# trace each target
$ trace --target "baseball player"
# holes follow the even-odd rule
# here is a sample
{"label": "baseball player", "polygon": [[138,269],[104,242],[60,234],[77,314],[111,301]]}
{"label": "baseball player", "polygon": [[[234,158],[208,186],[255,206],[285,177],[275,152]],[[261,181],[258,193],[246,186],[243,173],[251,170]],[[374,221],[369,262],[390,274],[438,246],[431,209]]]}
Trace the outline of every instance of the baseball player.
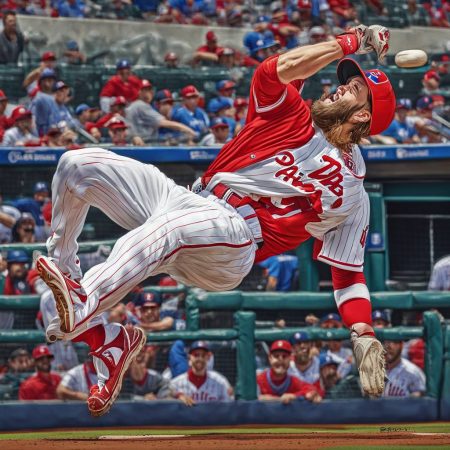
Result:
{"label": "baseball player", "polygon": [[196,341],[191,346],[189,350],[189,368],[187,372],[182,374],[170,381],[170,389],[175,397],[188,406],[191,406],[197,403],[203,403],[217,401],[231,401],[231,387],[227,379],[219,373],[213,370],[208,370],[207,367],[211,354],[208,344],[204,341]]}
{"label": "baseball player", "polygon": [[319,357],[314,350],[314,343],[310,336],[305,332],[296,332],[290,341],[293,347],[293,358],[290,362],[288,373],[307,383],[314,384],[320,377],[320,366]]}
{"label": "baseball player", "polygon": [[418,397],[424,395],[426,389],[425,380],[425,376],[422,370],[414,364],[401,356],[403,347],[403,341],[386,341],[383,342],[386,350],[386,364],[388,380],[383,393],[383,397],[404,397],[413,396]]}
{"label": "baseball player", "polygon": [[[371,304],[363,273],[363,258],[369,220],[369,201],[363,186],[365,165],[357,144],[368,135],[381,133],[390,123],[395,111],[395,95],[386,74],[376,69],[364,71],[351,59],[342,58],[347,54],[375,51],[381,59],[388,49],[389,31],[381,26],[367,27],[360,25],[331,41],[297,48],[268,58],[255,71],[251,85],[248,120],[238,136],[224,146],[216,159],[191,191],[175,184],[156,168],[99,148],[90,148],[65,153],[60,159],[52,184],[53,199],[52,234],[47,243],[49,256],[37,258],[37,269],[54,293],[58,314],[46,330],[49,339],[69,339],[88,343],[93,354],[99,381],[91,390],[88,406],[92,414],[101,415],[108,411],[120,390],[124,372],[147,338],[140,328],[126,330],[119,324],[103,324],[96,317],[114,305],[136,285],[149,276],[165,272],[181,283],[213,291],[235,288],[249,272],[254,263],[296,247],[312,236],[316,239],[315,257],[331,265],[336,302],[344,322],[351,330],[356,361],[364,390],[371,395],[382,395],[384,384],[383,348],[375,338],[371,323]],[[83,277],[78,264],[77,241],[90,205],[99,208],[129,232],[117,241],[107,261],[92,268]],[[334,93],[313,103],[311,113],[299,93],[306,79],[339,58],[337,73],[341,84]]]}

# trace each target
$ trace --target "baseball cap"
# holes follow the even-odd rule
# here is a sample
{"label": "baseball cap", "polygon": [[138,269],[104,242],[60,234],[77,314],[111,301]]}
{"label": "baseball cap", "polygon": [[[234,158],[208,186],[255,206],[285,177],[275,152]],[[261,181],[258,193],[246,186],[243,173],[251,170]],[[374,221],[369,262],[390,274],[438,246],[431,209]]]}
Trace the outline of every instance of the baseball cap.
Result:
{"label": "baseball cap", "polygon": [[341,359],[332,354],[328,353],[321,353],[319,359],[319,361],[320,369],[328,365],[336,365],[338,366],[342,361]]}
{"label": "baseball cap", "polygon": [[33,349],[32,354],[33,359],[37,359],[48,356],[52,358],[53,358],[53,354],[50,351],[47,345],[41,344],[43,345],[39,345]]}
{"label": "baseball cap", "polygon": [[139,301],[142,305],[141,308],[159,306],[161,305],[161,298],[154,293],[150,292],[143,292]]}
{"label": "baseball cap", "polygon": [[247,99],[242,97],[239,97],[235,99],[233,105],[236,108],[240,108],[248,106],[248,101]]}
{"label": "baseball cap", "polygon": [[324,28],[321,26],[313,26],[309,31],[309,36],[326,36],[326,32]]}
{"label": "baseball cap", "polygon": [[397,100],[396,108],[397,110],[401,109],[405,109],[408,110],[412,109],[412,103],[410,99],[408,98],[401,98]]}
{"label": "baseball cap", "polygon": [[172,287],[178,286],[178,284],[176,280],[169,276],[164,276],[166,277],[161,278],[158,283],[158,286],[165,287],[169,287],[174,286]]}
{"label": "baseball cap", "polygon": [[342,322],[341,317],[336,313],[331,313],[324,315],[320,320],[320,324],[321,324],[328,321],[336,321],[340,323]]}
{"label": "baseball cap", "polygon": [[200,94],[196,87],[193,85],[188,85],[181,89],[181,96],[185,98],[193,97],[195,96],[199,96]]}
{"label": "baseball cap", "polygon": [[211,351],[207,342],[202,340],[197,340],[199,341],[194,341],[191,345],[189,349],[189,353],[193,352],[195,350],[199,349],[203,349],[207,351]]}
{"label": "baseball cap", "polygon": [[117,96],[113,102],[112,102],[111,106],[124,105],[128,104],[124,96]]}
{"label": "baseball cap", "polygon": [[223,109],[227,109],[233,107],[233,101],[231,98],[225,97],[219,97],[211,100],[208,105],[208,112],[215,113],[216,113]]}
{"label": "baseball cap", "polygon": [[67,88],[69,88],[69,86],[64,83],[65,82],[60,80],[55,83],[53,87],[53,91],[55,92],[62,89]]}
{"label": "baseball cap", "polygon": [[9,99],[8,98],[4,92],[4,91],[0,89],[0,101],[5,100]]}
{"label": "baseball cap", "polygon": [[208,31],[205,36],[206,40],[212,42],[216,41],[218,40],[216,34],[212,31]]}
{"label": "baseball cap", "polygon": [[372,321],[377,320],[382,320],[388,323],[390,322],[388,315],[385,311],[378,310],[374,310],[372,314]]}
{"label": "baseball cap", "polygon": [[176,53],[172,52],[167,52],[164,58],[165,61],[173,61],[178,60],[178,57]]}
{"label": "baseball cap", "polygon": [[219,117],[217,118],[212,119],[210,126],[211,129],[220,128],[229,128],[229,124],[228,123],[224,118]]}
{"label": "baseball cap", "polygon": [[256,19],[254,23],[256,24],[263,23],[268,23],[270,22],[270,18],[268,16],[264,15],[259,15]]}
{"label": "baseball cap", "polygon": [[116,70],[129,69],[131,68],[131,66],[130,62],[126,59],[121,59],[123,60],[119,60],[116,64]]}
{"label": "baseball cap", "polygon": [[88,110],[92,109],[91,108],[89,105],[85,104],[81,104],[77,106],[75,110],[75,113],[77,116]]}
{"label": "baseball cap", "polygon": [[47,51],[42,54],[41,61],[52,61],[56,60],[56,56],[54,52],[50,51]]}
{"label": "baseball cap", "polygon": [[431,110],[433,107],[433,98],[430,96],[424,96],[418,99],[416,106],[418,110]]}
{"label": "baseball cap", "polygon": [[390,82],[386,74],[378,69],[372,69],[363,71],[356,61],[349,58],[344,58],[339,63],[337,67],[337,75],[340,83],[344,85],[351,76],[362,76],[369,88],[371,100],[371,111],[372,115],[370,125],[370,135],[375,135],[380,133],[386,129],[391,123],[394,117],[396,105],[396,100],[394,91]]}
{"label": "baseball cap", "polygon": [[51,192],[47,183],[42,181],[38,181],[40,182],[36,182],[33,188],[33,193],[46,192]]}
{"label": "baseball cap", "polygon": [[47,78],[52,78],[56,79],[56,73],[53,69],[47,68],[41,72],[39,79],[40,80]]}
{"label": "baseball cap", "polygon": [[30,258],[28,254],[23,250],[16,249],[18,250],[9,250],[7,253],[6,261],[9,263],[15,262],[22,263],[26,263],[30,262]]}
{"label": "baseball cap", "polygon": [[257,41],[257,45],[254,51],[257,51],[267,49],[276,46],[280,46],[280,42],[272,37],[267,36],[263,39],[261,39]]}
{"label": "baseball cap", "polygon": [[19,349],[15,349],[10,355],[8,359],[11,360],[12,360],[20,356],[29,356],[29,352],[24,348],[17,348]]}
{"label": "baseball cap", "polygon": [[436,70],[428,70],[424,75],[423,79],[426,80],[434,79],[439,82],[440,81],[440,77]]}
{"label": "baseball cap", "polygon": [[154,99],[156,102],[165,103],[173,103],[173,97],[171,91],[167,89],[163,89],[156,92]]}
{"label": "baseball cap", "polygon": [[219,91],[230,89],[234,89],[236,85],[235,82],[234,82],[230,80],[221,80],[216,83],[216,90]]}
{"label": "baseball cap", "polygon": [[142,79],[140,82],[140,89],[152,89],[153,85],[152,84],[149,80],[145,79]]}
{"label": "baseball cap", "polygon": [[69,50],[73,51],[77,51],[79,48],[78,43],[74,40],[70,40],[66,42],[66,48]]}
{"label": "baseball cap", "polygon": [[106,127],[111,130],[118,129],[126,129],[129,127],[128,126],[124,121],[119,118],[115,116],[114,116],[107,122]]}
{"label": "baseball cap", "polygon": [[12,111],[11,118],[12,122],[14,123],[17,121],[22,120],[27,118],[31,118],[32,114],[32,112],[24,107],[23,105],[19,105]]}
{"label": "baseball cap", "polygon": [[286,351],[284,352],[292,353],[292,347],[291,345],[288,341],[284,340],[277,340],[273,342],[270,348],[270,352],[273,352],[279,350]]}
{"label": "baseball cap", "polygon": [[303,331],[301,331],[295,333],[290,340],[292,345],[302,342],[312,341],[308,333]]}
{"label": "baseball cap", "polygon": [[231,56],[235,54],[235,50],[231,48],[227,47],[222,47],[224,48],[220,48],[217,52],[217,55],[220,56]]}
{"label": "baseball cap", "polygon": [[56,125],[51,125],[48,130],[47,133],[48,136],[54,136],[58,135],[62,133],[62,130]]}

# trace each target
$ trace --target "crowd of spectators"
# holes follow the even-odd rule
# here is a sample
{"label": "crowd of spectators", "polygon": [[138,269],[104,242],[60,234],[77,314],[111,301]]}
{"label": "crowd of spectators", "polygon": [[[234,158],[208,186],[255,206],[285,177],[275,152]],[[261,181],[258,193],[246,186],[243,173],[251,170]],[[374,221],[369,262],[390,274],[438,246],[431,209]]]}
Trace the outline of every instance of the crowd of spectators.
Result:
{"label": "crowd of spectators", "polygon": [[[156,90],[151,80],[143,79],[136,75],[130,62],[123,58],[116,63],[116,73],[101,88],[97,105],[75,104],[72,87],[60,77],[59,63],[78,64],[86,62],[86,56],[80,52],[76,41],[67,41],[65,53],[59,57],[52,51],[42,52],[40,64],[24,77],[23,86],[26,94],[21,105],[9,104],[8,96],[0,89],[0,136],[2,146],[38,146],[76,148],[91,144],[107,144],[115,146],[172,145],[192,145],[221,146],[237,135],[245,122],[249,98],[236,96],[237,79],[222,79],[216,83],[216,96],[205,103],[205,94],[196,86],[188,84],[173,92],[161,86]],[[314,2],[302,2],[299,13],[290,3],[272,2],[270,15],[259,15],[252,20],[252,31],[247,32],[243,39],[244,52],[222,45],[213,30],[205,33],[205,42],[194,51],[191,61],[194,67],[200,65],[215,65],[232,70],[240,66],[254,67],[273,54],[293,47],[332,39],[342,28],[321,19],[306,27],[291,17],[301,18],[305,11],[318,9]],[[416,98],[399,98],[396,117],[389,128],[379,136],[371,137],[371,142],[384,144],[407,143],[446,143],[450,136],[448,126],[448,110],[440,84],[441,78],[448,73],[448,59],[444,59],[425,73]],[[24,38],[18,27],[16,13],[6,12],[3,16],[4,29],[0,36],[0,62],[16,62],[24,44]],[[341,2],[322,2],[319,6],[319,15],[327,11],[326,4],[334,11],[340,11],[354,21],[354,15],[345,13]],[[165,65],[169,68],[178,68],[178,57],[173,51],[165,55]],[[51,2],[81,11],[89,7],[76,2]],[[330,79],[322,79],[323,94],[334,88]],[[207,5],[195,1],[191,6]],[[306,98],[309,106],[314,100]]]}
{"label": "crowd of spectators", "polygon": [[[242,0],[130,0],[94,1],[94,0],[9,0],[2,2],[2,10],[10,9],[20,14],[40,16],[78,18],[100,18],[116,20],[142,20],[173,24],[214,25],[233,27],[249,26],[253,22],[255,16],[262,12],[283,15],[283,21],[297,26],[306,21],[319,25],[324,19],[332,20],[341,24],[358,18],[358,4],[375,14],[387,16],[388,12],[384,0],[364,0],[357,3],[346,0],[275,0],[269,5],[265,2],[246,2]],[[428,0],[424,1],[410,0],[407,4],[407,13],[413,22],[420,11],[424,16],[424,22],[431,26],[449,27],[448,13],[450,8],[447,0]]]}

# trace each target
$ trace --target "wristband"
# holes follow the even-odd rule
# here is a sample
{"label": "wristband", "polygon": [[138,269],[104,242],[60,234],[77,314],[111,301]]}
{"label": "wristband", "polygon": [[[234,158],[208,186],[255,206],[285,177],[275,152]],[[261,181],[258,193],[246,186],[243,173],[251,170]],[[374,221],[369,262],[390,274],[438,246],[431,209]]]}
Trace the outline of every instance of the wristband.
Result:
{"label": "wristband", "polygon": [[358,39],[356,35],[356,34],[350,32],[348,33],[341,34],[336,37],[336,40],[343,50],[344,56],[355,53],[358,50],[359,46]]}

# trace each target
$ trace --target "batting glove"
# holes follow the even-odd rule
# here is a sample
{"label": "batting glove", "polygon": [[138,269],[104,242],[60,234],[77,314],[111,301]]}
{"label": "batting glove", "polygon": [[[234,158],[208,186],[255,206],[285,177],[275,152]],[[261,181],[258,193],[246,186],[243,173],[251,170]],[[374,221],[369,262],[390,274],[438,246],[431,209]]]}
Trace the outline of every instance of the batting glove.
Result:
{"label": "batting glove", "polygon": [[349,30],[355,33],[358,40],[358,50],[354,53],[359,54],[366,54],[374,51],[377,53],[378,61],[382,62],[389,48],[389,43],[390,33],[387,28],[379,25],[374,25],[367,27],[364,25],[360,25]]}

